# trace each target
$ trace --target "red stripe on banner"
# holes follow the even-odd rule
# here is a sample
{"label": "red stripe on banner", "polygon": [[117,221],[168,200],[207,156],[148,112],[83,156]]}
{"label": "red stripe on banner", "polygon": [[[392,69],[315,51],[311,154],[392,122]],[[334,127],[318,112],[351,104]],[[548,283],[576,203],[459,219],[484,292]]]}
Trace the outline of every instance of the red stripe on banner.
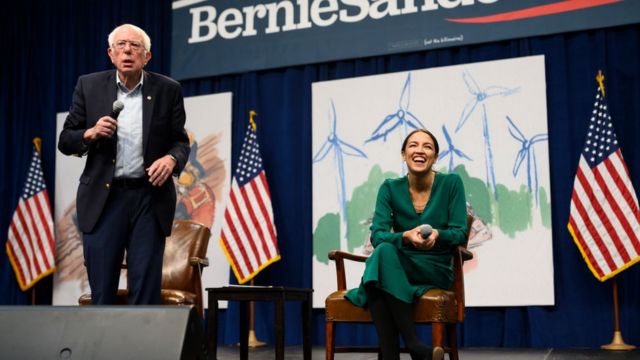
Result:
{"label": "red stripe on banner", "polygon": [[[623,228],[625,233],[625,238],[634,249],[636,254],[640,253],[640,245],[637,234],[636,234],[630,221],[634,220],[637,224],[637,212],[630,214],[626,214],[625,212],[620,206],[615,195],[611,194],[607,199],[615,213]],[[629,193],[622,175],[618,173],[609,157],[603,163],[610,175],[614,180],[615,186],[627,203],[628,205],[633,204],[632,195]],[[612,187],[608,187],[606,192],[612,193],[608,190]],[[621,240],[621,246],[623,246],[624,240]],[[629,260],[631,260],[631,254],[629,254]],[[632,205],[629,209],[633,209]]]}
{"label": "red stripe on banner", "polygon": [[[572,198],[581,217],[586,226],[589,233],[593,239],[600,252],[603,256],[607,264],[611,270],[616,269],[617,267],[612,258],[599,232],[594,227],[592,221],[589,217],[586,210],[578,196],[571,197]],[[589,205],[597,211],[598,205],[593,201],[594,199],[593,191],[587,182],[581,168],[579,168],[577,172],[576,177],[579,181],[589,201]],[[598,214],[599,220],[601,218]]]}
{"label": "red stripe on banner", "polygon": [[[276,245],[276,235],[274,226],[275,226],[271,216],[267,208],[266,204],[261,203],[261,211],[264,218],[269,220],[267,223],[271,239],[273,244]],[[272,208],[271,201],[271,197],[267,181],[265,172],[263,171],[259,174],[259,178],[262,184],[262,187],[266,193],[268,204],[269,208]],[[277,251],[277,245],[276,248]]]}
{"label": "red stripe on banner", "polygon": [[[264,263],[270,259],[270,255],[268,249],[265,249],[264,235],[261,230],[260,224],[260,220],[256,216],[255,212],[253,211],[253,207],[247,206],[245,215],[249,217],[251,222],[256,230],[257,233],[251,236],[253,240],[257,239],[260,243],[264,253],[260,253],[256,245],[256,241],[250,241],[255,254],[259,261],[259,263]],[[252,202],[248,195],[246,190],[247,186],[251,186],[253,184],[253,180],[252,180],[240,189],[242,197],[246,204],[251,204]],[[256,200],[259,204],[262,200],[257,197],[256,196]]]}
{"label": "red stripe on banner", "polygon": [[[9,258],[13,260],[14,267],[18,282],[19,282],[21,289],[26,287],[27,283],[23,272],[23,268],[21,263],[15,251],[14,245],[11,239],[7,244],[7,250],[9,253]],[[13,222],[10,226],[10,228],[13,228]]]}
{"label": "red stripe on banner", "polygon": [[[230,214],[228,213],[226,218],[227,224],[230,229],[232,233],[233,238],[238,250],[240,251],[240,255],[242,256],[242,260],[250,275],[254,270],[248,255],[247,250],[242,242],[237,229],[232,219]],[[232,203],[234,209],[237,209],[237,203],[235,198],[235,194],[232,190],[229,199]],[[237,211],[238,210],[234,210],[234,215],[239,218]]]}
{"label": "red stripe on banner", "polygon": [[38,194],[30,198],[28,202],[30,208],[34,208],[29,213],[32,222],[36,227],[37,229],[41,229],[41,231],[36,231],[36,237],[32,241],[32,246],[38,251],[40,256],[34,256],[39,266],[39,274],[51,268],[46,257],[45,238],[43,238],[43,234],[44,226],[46,226],[46,220],[43,215],[41,207],[38,201]]}
{"label": "red stripe on banner", "polygon": [[[592,170],[596,181],[602,192],[607,203],[612,207],[613,213],[612,215],[616,217],[621,223],[624,229],[626,224],[629,225],[621,212],[619,207],[613,200],[614,195],[612,194],[608,185],[603,178],[598,167],[597,167]],[[630,262],[630,257],[623,244],[623,242],[608,215],[608,212],[604,211],[601,220],[614,245],[622,259],[624,263]]]}
{"label": "red stripe on banner", "polygon": [[[569,218],[569,222],[576,236],[575,238],[580,244],[580,246],[592,267],[596,271],[598,278],[602,278],[605,275],[602,269],[594,257],[590,247],[586,243],[584,239],[585,235],[580,232],[579,227],[576,223],[573,214]],[[575,197],[575,191],[574,194]]]}
{"label": "red stripe on banner", "polygon": [[483,24],[490,23],[511,21],[531,18],[562,13],[606,5],[623,1],[624,0],[566,0],[556,3],[536,6],[524,9],[486,16],[467,18],[454,18],[446,19],[447,21],[459,23],[470,23]]}
{"label": "red stripe on banner", "polygon": [[32,234],[27,222],[22,212],[22,207],[25,206],[23,200],[21,199],[17,208],[16,207],[15,215],[17,216],[18,220],[17,220],[24,234],[17,233],[19,235],[16,239],[19,246],[25,259],[27,259],[28,268],[22,270],[25,271],[25,278],[29,280],[29,281],[35,277],[35,266],[32,262],[32,258],[33,252],[32,254],[33,249],[29,249],[32,251],[27,251],[25,245],[28,241],[28,238],[32,236]]}

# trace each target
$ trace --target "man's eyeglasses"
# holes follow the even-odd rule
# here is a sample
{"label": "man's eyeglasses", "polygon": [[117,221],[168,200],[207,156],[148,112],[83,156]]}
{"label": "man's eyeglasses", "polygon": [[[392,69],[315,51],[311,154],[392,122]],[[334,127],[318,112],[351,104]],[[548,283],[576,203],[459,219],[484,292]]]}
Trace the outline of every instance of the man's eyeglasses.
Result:
{"label": "man's eyeglasses", "polygon": [[134,51],[138,52],[144,49],[145,49],[142,43],[135,41],[120,40],[116,42],[113,45],[116,49],[121,50],[125,49],[126,45],[129,44],[129,47]]}

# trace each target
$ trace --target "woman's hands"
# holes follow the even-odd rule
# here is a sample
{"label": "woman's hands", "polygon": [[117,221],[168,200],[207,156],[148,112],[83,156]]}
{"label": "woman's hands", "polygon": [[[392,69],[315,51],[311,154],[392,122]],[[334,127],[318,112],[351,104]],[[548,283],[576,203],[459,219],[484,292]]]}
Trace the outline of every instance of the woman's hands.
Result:
{"label": "woman's hands", "polygon": [[418,226],[413,229],[403,232],[403,242],[412,245],[415,249],[427,251],[431,249],[435,246],[439,233],[437,229],[433,229],[429,237],[425,238],[422,238],[420,230],[421,226]]}

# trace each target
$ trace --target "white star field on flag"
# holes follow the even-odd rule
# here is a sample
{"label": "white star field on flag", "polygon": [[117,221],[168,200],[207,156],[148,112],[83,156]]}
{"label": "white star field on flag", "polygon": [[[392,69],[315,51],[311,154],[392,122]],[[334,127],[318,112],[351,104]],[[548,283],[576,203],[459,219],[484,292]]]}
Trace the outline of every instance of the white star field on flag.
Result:
{"label": "white star field on flag", "polygon": [[45,184],[41,164],[40,158],[36,152],[34,152],[32,158],[31,164],[27,174],[27,178],[24,189],[23,188],[22,198],[26,199],[41,191],[45,188]]}
{"label": "white star field on flag", "polygon": [[262,160],[259,151],[259,146],[256,139],[256,133],[253,131],[251,126],[249,126],[245,136],[245,141],[242,148],[236,173],[237,180],[240,186],[245,184],[256,176],[262,169]]}
{"label": "white star field on flag", "polygon": [[608,112],[607,106],[602,101],[602,96],[598,92],[590,120],[586,143],[583,154],[591,167],[595,166],[599,162],[603,160],[618,149],[618,145],[615,133],[612,130],[613,126],[611,121],[611,117]]}

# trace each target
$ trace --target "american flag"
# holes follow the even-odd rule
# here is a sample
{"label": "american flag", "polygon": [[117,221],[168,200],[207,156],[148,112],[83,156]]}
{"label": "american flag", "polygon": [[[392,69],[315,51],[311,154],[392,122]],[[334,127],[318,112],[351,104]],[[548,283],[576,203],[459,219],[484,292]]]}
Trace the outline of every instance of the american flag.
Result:
{"label": "american flag", "polygon": [[609,279],[640,260],[640,242],[638,238],[640,231],[640,213],[638,209],[638,201],[618,143],[604,94],[603,78],[600,73],[598,79],[601,85],[597,93],[584,147],[579,161],[571,201],[568,228],[585,261],[595,277],[602,281]]}
{"label": "american flag", "polygon": [[257,275],[260,271],[272,263],[280,259],[273,216],[270,194],[256,136],[256,126],[252,116],[256,113],[251,112],[250,123],[247,129],[238,164],[232,183],[225,213],[220,242],[223,249],[240,284],[247,282]]}
{"label": "american flag", "polygon": [[29,289],[40,279],[55,271],[54,248],[55,250],[52,214],[48,194],[43,176],[40,156],[34,145],[32,157],[24,187],[9,228],[6,249],[20,287],[23,291]]}

